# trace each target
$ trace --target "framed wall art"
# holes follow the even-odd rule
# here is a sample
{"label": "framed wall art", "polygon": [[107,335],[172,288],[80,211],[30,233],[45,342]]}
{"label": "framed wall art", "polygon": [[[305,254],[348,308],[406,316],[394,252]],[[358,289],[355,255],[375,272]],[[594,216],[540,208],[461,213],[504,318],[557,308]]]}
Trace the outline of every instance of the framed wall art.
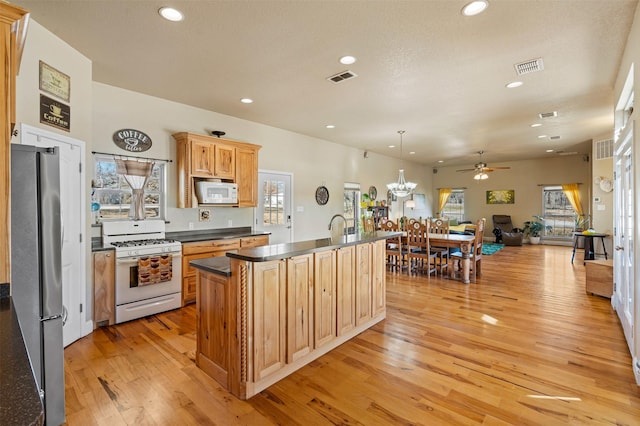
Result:
{"label": "framed wall art", "polygon": [[486,204],[515,204],[515,190],[490,190],[486,192]]}
{"label": "framed wall art", "polygon": [[48,93],[66,102],[70,102],[70,77],[54,68],[42,61],[39,61],[39,86],[40,90]]}

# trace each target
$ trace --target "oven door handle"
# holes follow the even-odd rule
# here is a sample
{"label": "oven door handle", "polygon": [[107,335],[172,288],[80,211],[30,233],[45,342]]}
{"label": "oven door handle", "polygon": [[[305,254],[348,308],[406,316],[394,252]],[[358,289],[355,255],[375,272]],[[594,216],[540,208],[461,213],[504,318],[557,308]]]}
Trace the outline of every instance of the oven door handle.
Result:
{"label": "oven door handle", "polygon": [[[139,257],[143,257],[141,256],[138,256],[134,257],[129,257],[116,259],[116,264],[122,266],[122,265],[127,266],[134,266],[138,263]],[[182,257],[181,253],[166,253],[172,255],[172,258],[178,258],[178,259]]]}

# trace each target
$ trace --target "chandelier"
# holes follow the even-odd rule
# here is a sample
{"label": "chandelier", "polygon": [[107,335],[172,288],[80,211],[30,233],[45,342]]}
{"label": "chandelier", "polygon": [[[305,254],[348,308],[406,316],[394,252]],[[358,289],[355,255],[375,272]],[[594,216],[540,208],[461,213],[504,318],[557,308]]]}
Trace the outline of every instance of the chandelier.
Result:
{"label": "chandelier", "polygon": [[[397,197],[405,197],[412,194],[417,185],[416,183],[406,181],[404,175],[404,169],[401,168],[399,171],[399,177],[397,182],[387,184],[387,188]],[[404,130],[400,130],[397,132],[400,136],[400,143],[401,165],[403,160],[402,153],[402,143],[403,135],[405,132]]]}

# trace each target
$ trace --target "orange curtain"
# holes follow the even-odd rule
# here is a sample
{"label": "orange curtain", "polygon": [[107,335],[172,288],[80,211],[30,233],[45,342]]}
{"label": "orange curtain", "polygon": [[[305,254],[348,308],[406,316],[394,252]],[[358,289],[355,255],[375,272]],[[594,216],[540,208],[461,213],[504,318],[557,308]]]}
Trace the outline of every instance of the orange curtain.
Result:
{"label": "orange curtain", "polygon": [[439,203],[438,208],[439,216],[441,216],[441,213],[448,200],[448,199],[451,194],[452,190],[449,188],[441,188],[439,191]]}
{"label": "orange curtain", "polygon": [[572,184],[563,184],[562,189],[575,211],[578,216],[583,216],[583,212],[582,207],[580,195],[577,182]]}

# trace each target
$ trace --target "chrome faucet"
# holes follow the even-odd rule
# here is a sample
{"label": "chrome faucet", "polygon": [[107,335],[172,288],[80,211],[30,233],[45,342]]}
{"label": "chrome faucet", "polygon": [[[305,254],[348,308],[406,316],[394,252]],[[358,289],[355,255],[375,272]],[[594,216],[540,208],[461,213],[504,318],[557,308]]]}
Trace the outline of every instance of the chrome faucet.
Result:
{"label": "chrome faucet", "polygon": [[328,228],[328,230],[332,231],[333,223],[336,218],[341,218],[344,222],[343,232],[346,237],[347,235],[348,227],[346,218],[341,214],[335,214],[331,219]]}

